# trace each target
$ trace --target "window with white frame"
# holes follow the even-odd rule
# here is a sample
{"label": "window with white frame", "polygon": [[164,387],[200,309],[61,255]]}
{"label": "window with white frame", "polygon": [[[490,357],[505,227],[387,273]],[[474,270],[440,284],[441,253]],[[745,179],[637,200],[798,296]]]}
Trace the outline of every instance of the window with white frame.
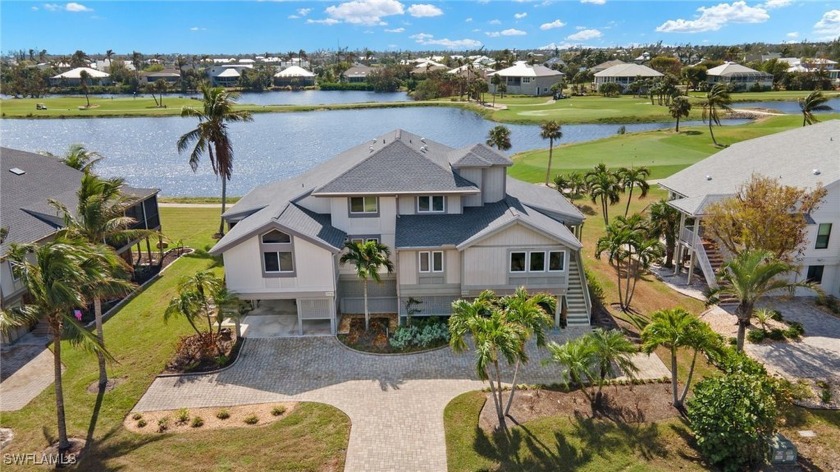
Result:
{"label": "window with white frame", "polygon": [[526,263],[527,253],[523,251],[519,252],[510,252],[510,272],[514,272],[517,273],[522,272],[526,272]]}
{"label": "window with white frame", "polygon": [[445,211],[445,197],[441,195],[434,195],[430,196],[417,196],[417,209],[418,213],[441,213]]}
{"label": "window with white frame", "polygon": [[291,235],[279,230],[275,229],[265,233],[260,236],[260,250],[262,254],[262,267],[264,276],[277,276],[286,277],[293,276],[295,271],[293,250],[293,241]]}
{"label": "window with white frame", "polygon": [[544,272],[546,267],[545,260],[545,251],[531,251],[529,254],[529,272]]}
{"label": "window with white frame", "polygon": [[262,242],[265,244],[286,244],[291,243],[291,236],[278,230],[273,230],[269,232],[262,235]]}
{"label": "window with white frame", "polygon": [[294,273],[293,252],[277,251],[279,252],[263,251],[264,269],[265,273]]}
{"label": "window with white frame", "polygon": [[378,198],[374,196],[365,196],[363,197],[350,197],[349,202],[349,210],[351,215],[371,215],[378,214]]}
{"label": "window with white frame", "polygon": [[443,255],[443,251],[421,251],[419,254],[419,272],[424,273],[435,272],[439,273],[444,271]]}
{"label": "window with white frame", "polygon": [[818,226],[817,236],[815,245],[815,249],[824,249],[828,248],[828,247],[832,225],[831,223],[823,223]]}
{"label": "window with white frame", "polygon": [[549,272],[559,272],[565,270],[565,258],[566,254],[565,251],[549,251],[549,255],[548,260],[549,264],[548,268]]}
{"label": "window with white frame", "polygon": [[534,250],[530,251],[511,251],[510,256],[509,272],[514,273],[522,273],[529,272],[533,273],[542,272],[561,272],[565,270],[566,258],[566,251],[558,250],[547,251],[543,250]]}
{"label": "window with white frame", "polygon": [[378,243],[380,241],[379,237],[369,236],[352,236],[348,239],[352,242],[358,244],[364,244],[364,243],[373,241]]}

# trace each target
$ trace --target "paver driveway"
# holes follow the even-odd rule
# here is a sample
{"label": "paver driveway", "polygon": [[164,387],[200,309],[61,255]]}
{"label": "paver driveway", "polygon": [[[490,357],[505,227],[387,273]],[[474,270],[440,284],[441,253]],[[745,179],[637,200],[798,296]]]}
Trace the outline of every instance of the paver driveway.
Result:
{"label": "paver driveway", "polygon": [[[249,339],[243,348],[239,359],[231,368],[215,374],[157,378],[135,407],[135,411],[144,411],[285,401],[318,401],[336,406],[350,416],[352,426],[346,462],[346,471],[446,471],[443,411],[447,403],[458,394],[484,387],[474,372],[473,353],[455,355],[448,349],[403,356],[378,356],[348,350],[332,337],[313,338]],[[559,380],[559,370],[553,366],[542,366],[539,357],[547,355],[530,346],[531,359],[521,372],[522,383],[553,383]],[[589,328],[575,328],[552,334],[551,339],[559,342],[584,334]]]}

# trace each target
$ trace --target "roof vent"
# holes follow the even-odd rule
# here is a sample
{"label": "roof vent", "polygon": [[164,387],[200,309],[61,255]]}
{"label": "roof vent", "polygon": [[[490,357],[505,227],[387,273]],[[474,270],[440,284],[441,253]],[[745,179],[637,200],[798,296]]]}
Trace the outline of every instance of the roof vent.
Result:
{"label": "roof vent", "polygon": [[420,141],[424,143],[426,142],[424,137],[422,137],[421,136]]}
{"label": "roof vent", "polygon": [[10,169],[9,170],[9,171],[16,175],[21,175],[25,174],[25,171],[19,168],[15,167]]}
{"label": "roof vent", "polygon": [[377,143],[377,139],[374,138],[372,141],[372,144],[376,144]]}
{"label": "roof vent", "polygon": [[421,146],[420,149],[420,151],[425,153],[427,151],[427,147],[425,146]]}
{"label": "roof vent", "polygon": [[820,175],[821,173],[822,172],[818,169],[816,168],[812,170],[813,175]]}
{"label": "roof vent", "polygon": [[710,175],[706,175],[706,177],[705,177],[707,181],[711,181],[712,180],[712,176]]}
{"label": "roof vent", "polygon": [[369,147],[369,151],[372,152],[374,151],[374,147],[372,145]]}

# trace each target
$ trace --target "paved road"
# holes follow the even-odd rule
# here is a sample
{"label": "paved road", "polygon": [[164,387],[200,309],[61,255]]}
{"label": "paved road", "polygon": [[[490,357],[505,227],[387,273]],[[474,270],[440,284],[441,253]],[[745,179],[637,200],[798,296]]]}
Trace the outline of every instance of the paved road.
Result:
{"label": "paved road", "polygon": [[[161,378],[156,379],[136,406],[135,411],[146,411],[287,401],[316,401],[336,406],[350,416],[352,426],[346,465],[346,471],[446,471],[443,410],[450,400],[461,393],[482,388],[487,385],[477,380],[473,364],[473,352],[455,356],[449,349],[404,356],[379,356],[350,351],[332,337],[249,339],[233,367],[216,374]],[[522,383],[553,383],[559,380],[558,367],[541,365],[540,358],[546,354],[531,346],[531,360],[521,371]],[[553,340],[560,342],[587,332],[589,328],[572,328],[552,335]],[[664,366],[656,358],[648,370],[649,377],[661,377]]]}

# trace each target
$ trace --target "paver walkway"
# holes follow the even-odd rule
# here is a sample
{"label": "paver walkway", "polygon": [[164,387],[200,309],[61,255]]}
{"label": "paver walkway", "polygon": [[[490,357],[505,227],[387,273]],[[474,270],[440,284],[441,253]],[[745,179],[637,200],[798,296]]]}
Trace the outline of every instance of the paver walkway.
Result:
{"label": "paver walkway", "polygon": [[54,382],[53,363],[54,359],[51,351],[46,346],[48,339],[29,333],[10,346],[4,348],[0,356],[0,411],[16,411],[21,409],[45,389]]}
{"label": "paver walkway", "polygon": [[[248,339],[236,363],[231,368],[215,374],[157,378],[135,407],[135,411],[146,411],[201,407],[223,406],[282,401],[316,401],[336,406],[350,417],[352,426],[345,467],[347,471],[446,471],[446,455],[442,411],[452,398],[464,392],[484,387],[474,372],[474,353],[454,354],[448,349],[403,356],[378,356],[348,350],[332,337],[313,338]],[[531,360],[520,371],[521,383],[553,383],[559,380],[559,369],[553,365],[543,366],[539,359],[547,354],[530,345]],[[553,341],[561,342],[584,334],[590,328],[572,328],[549,336]],[[651,377],[661,378],[662,363],[653,362]]]}

